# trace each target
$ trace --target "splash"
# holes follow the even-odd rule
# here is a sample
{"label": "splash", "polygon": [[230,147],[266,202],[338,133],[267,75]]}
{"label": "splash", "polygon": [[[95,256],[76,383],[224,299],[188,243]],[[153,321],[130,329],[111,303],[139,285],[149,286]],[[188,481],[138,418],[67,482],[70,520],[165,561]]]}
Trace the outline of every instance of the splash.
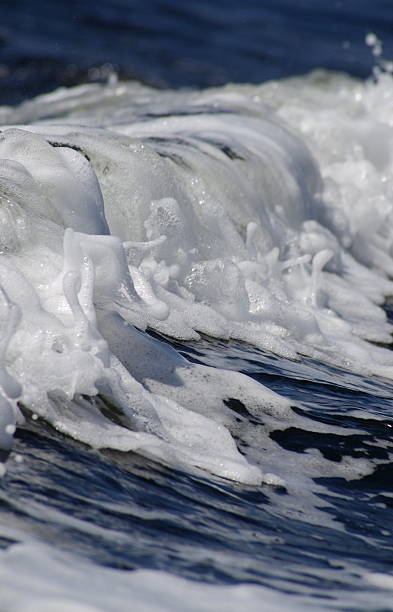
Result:
{"label": "splash", "polygon": [[392,123],[390,105],[393,96],[392,77],[386,72],[375,82],[360,83],[344,76],[318,72],[307,77],[257,86],[231,86],[199,92],[159,92],[134,82],[83,86],[43,96],[17,107],[0,109],[0,243],[1,327],[2,447],[8,450],[14,429],[28,410],[63,432],[94,447],[138,452],[178,467],[196,467],[224,477],[254,484],[266,480],[280,485],[280,479],[249,463],[238,451],[232,436],[237,423],[229,400],[241,401],[250,413],[263,414],[267,425],[290,415],[289,402],[241,374],[190,364],[169,345],[146,333],[146,329],[179,340],[198,340],[201,334],[251,343],[258,349],[297,361],[303,354],[357,372],[393,377],[393,354],[382,346],[391,342],[391,329],[381,305],[392,292]]}

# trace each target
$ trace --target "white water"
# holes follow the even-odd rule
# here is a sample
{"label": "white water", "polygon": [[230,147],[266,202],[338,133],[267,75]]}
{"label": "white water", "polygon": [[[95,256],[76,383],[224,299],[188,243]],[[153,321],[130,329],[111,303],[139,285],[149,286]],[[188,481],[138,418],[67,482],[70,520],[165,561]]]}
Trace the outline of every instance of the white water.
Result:
{"label": "white water", "polygon": [[[273,421],[290,415],[289,402],[240,374],[188,364],[175,350],[143,333],[146,326],[174,338],[193,340],[201,333],[220,338],[236,338],[290,359],[303,354],[361,373],[393,376],[393,353],[370,342],[390,343],[391,328],[380,305],[393,290],[392,223],[393,172],[392,78],[384,73],[377,83],[360,83],[343,76],[322,74],[256,86],[235,86],[195,93],[158,92],[135,83],[85,86],[56,92],[11,109],[1,109],[0,164],[0,242],[1,326],[2,446],[9,449],[15,425],[23,420],[17,402],[65,433],[96,448],[133,450],[181,467],[194,466],[245,483],[280,482],[279,478],[248,462],[238,452],[228,429],[234,426],[233,415],[221,400],[236,398]],[[103,413],[102,400],[117,405],[116,424]]]}
{"label": "white water", "polygon": [[[352,579],[355,589],[349,593],[339,588],[329,591],[329,598],[323,597],[317,601],[306,594],[294,598],[292,594],[278,592],[273,588],[244,584],[227,587],[189,581],[162,571],[143,570],[129,571],[100,567],[72,555],[56,551],[40,544],[27,543],[12,546],[6,551],[0,551],[0,575],[2,612],[127,612],[131,609],[140,612],[235,612],[242,610],[253,612],[279,612],[283,610],[297,612],[301,610],[354,610],[389,609],[385,606],[391,599],[393,585],[391,576],[362,572],[349,564],[341,570]],[[321,579],[335,572],[326,568],[320,575]]]}

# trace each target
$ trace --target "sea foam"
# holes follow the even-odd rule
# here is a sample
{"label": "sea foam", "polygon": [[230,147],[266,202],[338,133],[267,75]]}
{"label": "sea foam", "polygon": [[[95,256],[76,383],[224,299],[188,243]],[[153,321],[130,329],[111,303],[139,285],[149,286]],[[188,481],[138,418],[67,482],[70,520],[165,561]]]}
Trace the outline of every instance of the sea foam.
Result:
{"label": "sea foam", "polygon": [[[270,583],[265,586],[252,584],[218,585],[185,579],[163,571],[140,569],[131,572],[126,570],[101,567],[74,555],[53,549],[40,543],[30,542],[11,546],[6,550],[0,551],[0,581],[2,585],[2,611],[7,612],[20,611],[31,612],[127,612],[130,608],[130,603],[141,612],[181,612],[185,609],[190,612],[236,612],[240,609],[246,609],[252,612],[269,612],[313,610],[338,610],[385,608],[391,594],[392,577],[384,574],[373,574],[362,571],[348,563],[341,571],[350,576],[357,588],[345,589],[337,579],[337,586],[329,591],[329,597],[318,592],[317,579],[313,596],[307,593],[297,594],[296,598],[291,590],[279,592]],[[319,576],[320,581],[335,570],[324,568],[323,578]]]}
{"label": "sea foam", "polygon": [[288,418],[291,403],[244,375],[190,363],[158,336],[190,341],[204,335],[247,342],[262,350],[297,361],[303,354],[356,372],[393,377],[393,356],[383,345],[391,342],[391,327],[381,306],[392,291],[392,164],[393,128],[389,108],[393,95],[391,76],[383,73],[377,82],[361,83],[344,76],[315,73],[307,77],[258,86],[231,86],[199,92],[160,92],[133,82],[82,86],[39,97],[16,108],[0,108],[0,211],[1,431],[0,444],[5,451],[10,449],[14,429],[26,413],[38,415],[62,432],[96,448],[135,451],[182,468],[198,467],[220,476],[252,484],[281,481],[240,455],[232,436],[237,422],[229,401],[238,400],[252,413],[263,414],[266,425]]}

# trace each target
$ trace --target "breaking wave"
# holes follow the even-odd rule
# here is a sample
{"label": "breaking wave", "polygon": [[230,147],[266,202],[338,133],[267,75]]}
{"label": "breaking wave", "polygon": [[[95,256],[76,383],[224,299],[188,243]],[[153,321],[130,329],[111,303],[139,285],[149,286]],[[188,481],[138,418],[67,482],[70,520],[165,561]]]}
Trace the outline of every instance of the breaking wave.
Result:
{"label": "breaking wave", "polygon": [[93,447],[137,452],[184,469],[198,468],[239,482],[283,484],[282,478],[264,467],[264,460],[250,450],[240,453],[235,441],[242,437],[238,424],[238,406],[262,418],[267,429],[294,417],[290,401],[240,373],[189,362],[163,338],[194,341],[203,335],[226,340],[234,339],[294,362],[305,356],[354,372],[393,378],[391,327],[382,306],[393,290],[392,202],[393,198],[393,122],[390,111],[393,98],[392,76],[383,72],[376,81],[363,83],[346,76],[317,72],[309,76],[255,86],[229,86],[198,92],[158,91],[134,82],[82,86],[45,95],[16,107],[0,109],[0,199],[1,445],[5,453],[11,448],[14,429],[25,417],[42,418],[62,432]]}

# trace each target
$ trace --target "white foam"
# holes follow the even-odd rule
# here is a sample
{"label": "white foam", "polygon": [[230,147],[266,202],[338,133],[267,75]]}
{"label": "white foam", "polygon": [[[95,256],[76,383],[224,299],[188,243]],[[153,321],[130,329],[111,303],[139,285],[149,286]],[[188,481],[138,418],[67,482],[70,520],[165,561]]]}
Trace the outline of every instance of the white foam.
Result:
{"label": "white foam", "polygon": [[[205,611],[228,612],[244,609],[260,612],[264,610],[282,610],[286,603],[287,597],[267,588],[244,585],[229,587],[222,587],[184,580],[162,571],[140,570],[132,572],[99,567],[76,557],[59,552],[55,553],[46,547],[34,544],[15,545],[6,551],[0,551],[0,581],[3,612],[95,612],[118,612],[130,610],[130,601],[133,608],[141,612],[167,612],[183,611],[186,607],[189,612],[201,612]],[[290,609],[301,609],[297,604]]]}
{"label": "white foam", "polygon": [[[393,377],[393,353],[369,342],[389,343],[391,330],[380,304],[393,291],[392,204],[393,126],[388,107],[393,96],[392,78],[382,73],[377,83],[360,83],[347,77],[320,74],[261,86],[233,86],[202,92],[158,92],[136,84],[112,84],[63,90],[0,113],[4,124],[0,138],[0,281],[2,292],[0,315],[4,339],[1,351],[1,445],[9,449],[11,428],[22,419],[17,401],[62,431],[93,446],[134,450],[183,467],[196,466],[225,477],[255,484],[262,481],[264,466],[251,466],[238,451],[228,431],[236,431],[234,415],[223,400],[240,399],[250,412],[275,420],[290,417],[289,402],[242,375],[189,364],[174,350],[144,333],[146,326],[177,339],[198,339],[200,334],[241,340],[294,360],[302,353],[359,372]],[[119,414],[108,420],[97,402],[86,401],[99,393],[118,406]],[[282,482],[275,473],[265,476],[269,482]]]}
{"label": "white foam", "polygon": [[[0,551],[0,580],[2,612],[124,612],[129,610],[131,601],[133,608],[141,612],[182,612],[186,609],[190,612],[235,612],[242,610],[261,612],[345,609],[368,610],[377,607],[383,609],[390,603],[391,576],[380,574],[365,574],[355,566],[341,564],[335,569],[333,560],[330,568],[324,568],[323,581],[328,576],[339,585],[349,578],[356,583],[356,588],[332,588],[329,592],[329,597],[319,595],[317,586],[314,594],[294,593],[294,583],[288,582],[288,593],[278,591],[273,586],[257,586],[249,584],[230,586],[213,585],[184,579],[162,571],[146,570],[127,571],[102,567],[68,553],[64,553],[34,542],[9,546],[7,550]],[[315,569],[315,581],[322,577],[321,570]],[[306,569],[298,566],[298,571]]]}

